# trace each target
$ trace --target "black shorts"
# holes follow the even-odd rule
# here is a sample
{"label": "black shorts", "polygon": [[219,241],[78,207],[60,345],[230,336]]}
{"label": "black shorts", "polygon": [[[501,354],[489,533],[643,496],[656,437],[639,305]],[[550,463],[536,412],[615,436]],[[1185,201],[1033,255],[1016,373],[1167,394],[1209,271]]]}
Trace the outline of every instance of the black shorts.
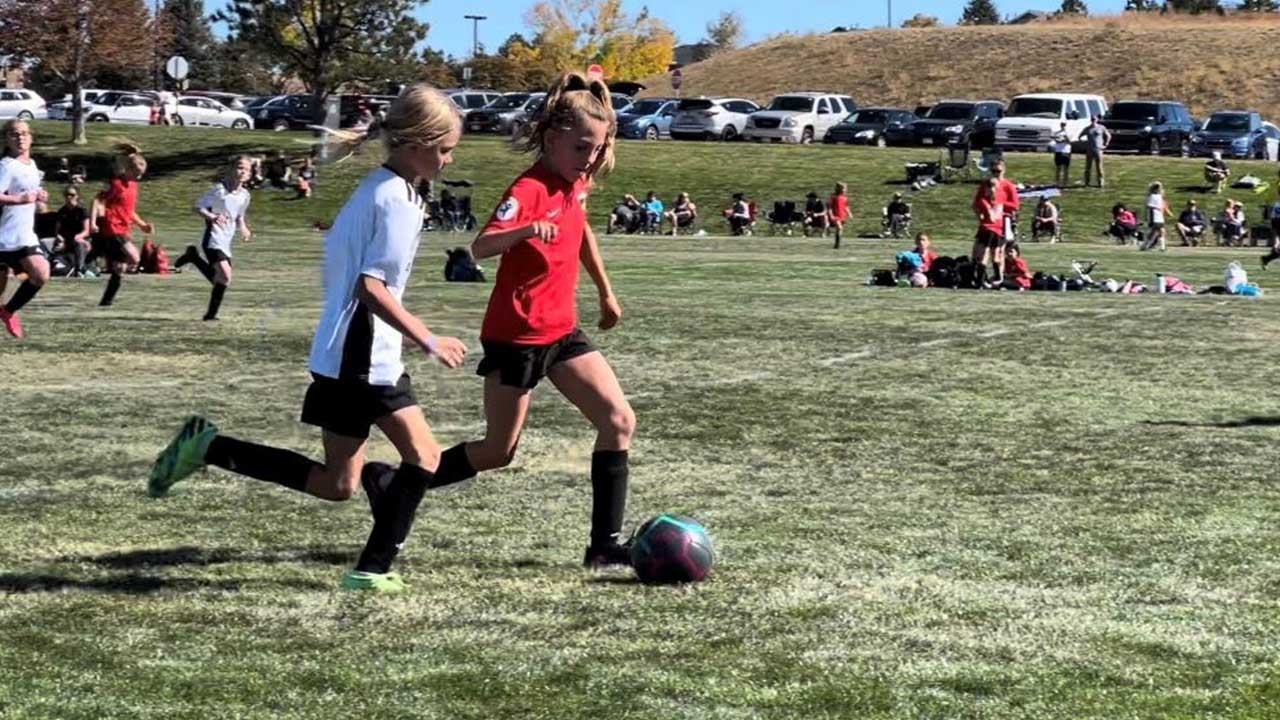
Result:
{"label": "black shorts", "polygon": [[480,340],[485,353],[476,373],[484,378],[495,372],[500,373],[501,384],[511,387],[533,390],[555,365],[597,350],[582,330],[576,328],[573,332],[548,345],[522,345]]}
{"label": "black shorts", "polygon": [[1071,154],[1067,153],[1055,153],[1055,166],[1060,167],[1066,167],[1070,165],[1071,161]]}
{"label": "black shorts", "polygon": [[131,243],[131,237],[99,234],[93,237],[92,247],[94,254],[103,257],[109,262],[127,263],[132,262],[131,256],[125,249],[126,244]]}
{"label": "black shorts", "polygon": [[0,251],[0,267],[6,267],[11,268],[16,272],[23,272],[25,269],[20,262],[29,256],[41,255],[39,248],[35,246],[30,246],[14,250],[4,251]]}
{"label": "black shorts", "polygon": [[983,227],[978,230],[976,237],[977,243],[981,246],[990,249],[997,249],[1004,241],[1002,235],[985,227]]}
{"label": "black shorts", "polygon": [[221,250],[210,246],[211,235],[213,227],[212,223],[206,223],[206,230],[201,242],[201,249],[207,261],[210,265],[216,265],[221,262],[231,263],[231,257]]}
{"label": "black shorts", "polygon": [[402,375],[394,386],[371,385],[361,380],[336,379],[312,373],[313,382],[307,389],[301,415],[301,422],[319,427],[327,431],[350,438],[367,439],[371,428],[379,420],[407,407],[417,405],[409,374]]}

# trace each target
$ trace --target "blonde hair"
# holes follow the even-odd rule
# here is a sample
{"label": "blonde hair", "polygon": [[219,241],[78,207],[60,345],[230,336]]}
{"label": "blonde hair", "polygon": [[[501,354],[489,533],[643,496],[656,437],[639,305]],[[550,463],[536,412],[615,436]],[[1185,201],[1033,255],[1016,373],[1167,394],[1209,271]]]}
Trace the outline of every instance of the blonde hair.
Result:
{"label": "blonde hair", "polygon": [[117,155],[113,161],[113,172],[115,176],[122,177],[130,170],[134,170],[140,175],[145,174],[147,167],[147,160],[142,154],[140,148],[130,143],[123,142],[115,145]]}
{"label": "blonde hair", "polygon": [[231,156],[220,172],[217,181],[224,182],[234,179],[237,175],[239,162],[244,162],[249,163],[251,173],[254,161],[253,158],[247,154],[237,154]]}
{"label": "blonde hair", "polygon": [[617,126],[616,116],[612,107],[609,89],[602,79],[593,75],[589,77],[575,72],[564,73],[548,90],[544,105],[529,125],[525,134],[516,140],[517,147],[523,151],[541,156],[547,152],[547,134],[554,130],[569,130],[589,119],[606,123],[607,131],[604,145],[597,160],[589,172],[589,180],[608,174],[614,166],[614,142]]}
{"label": "blonde hair", "polygon": [[1149,193],[1158,193],[1163,191],[1163,186],[1161,182],[1157,181],[1152,183],[1149,187]]}
{"label": "blonde hair", "polygon": [[449,135],[461,129],[461,114],[456,104],[434,87],[420,82],[408,88],[390,104],[384,120],[361,132],[324,129],[333,139],[326,148],[328,157],[338,156],[335,162],[346,159],[370,140],[381,138],[385,151],[389,153],[399,146],[411,146],[429,148],[441,144]]}
{"label": "blonde hair", "polygon": [[20,125],[27,126],[29,132],[31,132],[29,124],[25,120],[14,118],[4,123],[3,128],[3,151],[0,155],[0,157],[15,157],[10,150],[8,144],[8,134]]}

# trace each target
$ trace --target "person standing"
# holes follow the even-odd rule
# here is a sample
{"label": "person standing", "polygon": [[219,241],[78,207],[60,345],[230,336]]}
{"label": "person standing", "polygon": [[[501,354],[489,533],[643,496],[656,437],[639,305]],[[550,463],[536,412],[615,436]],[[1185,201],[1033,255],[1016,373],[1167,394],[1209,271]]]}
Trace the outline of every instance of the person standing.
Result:
{"label": "person standing", "polygon": [[1066,122],[1062,122],[1059,129],[1052,135],[1051,149],[1054,154],[1055,172],[1055,184],[1061,188],[1067,187],[1070,183],[1069,179],[1072,148],[1072,140],[1069,135]]}
{"label": "person standing", "polygon": [[1105,184],[1103,156],[1112,139],[1111,133],[1101,122],[1101,118],[1096,115],[1092,117],[1090,125],[1081,133],[1078,139],[1086,140],[1086,164],[1084,185],[1089,186],[1095,173],[1097,178],[1097,188],[1103,188]]}

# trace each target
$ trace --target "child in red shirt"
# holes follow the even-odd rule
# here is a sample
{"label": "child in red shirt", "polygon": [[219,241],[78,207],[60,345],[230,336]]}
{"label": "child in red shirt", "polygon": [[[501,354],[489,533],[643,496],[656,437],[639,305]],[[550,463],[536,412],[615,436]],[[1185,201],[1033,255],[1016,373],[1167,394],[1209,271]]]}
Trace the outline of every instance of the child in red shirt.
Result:
{"label": "child in red shirt", "polygon": [[110,276],[99,306],[111,306],[121,284],[123,274],[128,267],[138,265],[139,253],[131,239],[131,228],[135,225],[145,233],[151,234],[155,227],[138,216],[136,209],[138,194],[138,182],[146,173],[147,161],[138,148],[128,144],[117,145],[118,154],[114,162],[114,174],[107,189],[97,196],[103,211],[98,218],[96,252],[106,258]]}
{"label": "child in red shirt", "polygon": [[1022,291],[1029,290],[1032,284],[1032,276],[1027,263],[1021,255],[1020,248],[1017,242],[1011,242],[1006,245],[1004,267],[1004,277],[1000,287],[1006,289]]}
{"label": "child in red shirt", "polygon": [[915,238],[915,242],[912,251],[921,257],[922,262],[909,277],[912,287],[924,288],[929,286],[928,273],[938,256],[931,248],[931,238],[925,233],[919,233]]}
{"label": "child in red shirt", "polygon": [[623,313],[610,285],[595,237],[586,220],[586,202],[595,177],[611,169],[616,121],[607,87],[596,71],[587,76],[568,72],[550,87],[542,117],[532,126],[525,147],[538,158],[511,186],[471,248],[475,259],[502,256],[480,337],[485,352],[477,373],[485,378],[484,407],[488,426],[483,440],[455,446],[443,453],[441,467],[460,469],[438,479],[441,484],[466,480],[477,472],[511,464],[530,408],[531,390],[545,377],[587,417],[597,431],[591,466],[593,496],[590,537],[583,564],[592,568],[629,564],[629,549],[620,542],[628,482],[628,452],[635,426],[635,416],[610,365],[577,325],[576,292],[580,264],[598,288],[602,331],[616,326]]}
{"label": "child in red shirt", "polygon": [[983,288],[985,284],[986,267],[1003,241],[1004,221],[1004,206],[997,199],[997,189],[999,182],[997,178],[991,177],[980,186],[974,201],[973,208],[978,219],[979,225],[972,251],[972,260],[974,267],[974,288]]}
{"label": "child in red shirt", "polygon": [[841,241],[844,222],[849,218],[850,214],[847,192],[847,185],[842,182],[836,184],[834,192],[828,201],[829,223],[835,230],[834,249],[839,249]]}

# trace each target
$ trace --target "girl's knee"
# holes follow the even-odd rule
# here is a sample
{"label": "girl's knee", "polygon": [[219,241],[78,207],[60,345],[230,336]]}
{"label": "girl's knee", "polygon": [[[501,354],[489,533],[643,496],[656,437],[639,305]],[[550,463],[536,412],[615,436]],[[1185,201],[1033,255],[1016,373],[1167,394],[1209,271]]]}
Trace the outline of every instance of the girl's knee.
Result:
{"label": "girl's knee", "polygon": [[597,427],[598,431],[620,440],[630,440],[634,435],[636,427],[636,416],[629,404],[624,403],[611,411],[606,418],[603,427]]}
{"label": "girl's knee", "polygon": [[347,501],[355,497],[360,481],[359,474],[348,468],[334,469],[327,468],[322,476],[322,487],[310,488],[318,497],[337,502]]}
{"label": "girl's knee", "polygon": [[509,466],[514,460],[517,451],[518,441],[513,443],[493,442],[486,439],[471,448],[472,460],[476,470],[484,470],[501,468]]}

